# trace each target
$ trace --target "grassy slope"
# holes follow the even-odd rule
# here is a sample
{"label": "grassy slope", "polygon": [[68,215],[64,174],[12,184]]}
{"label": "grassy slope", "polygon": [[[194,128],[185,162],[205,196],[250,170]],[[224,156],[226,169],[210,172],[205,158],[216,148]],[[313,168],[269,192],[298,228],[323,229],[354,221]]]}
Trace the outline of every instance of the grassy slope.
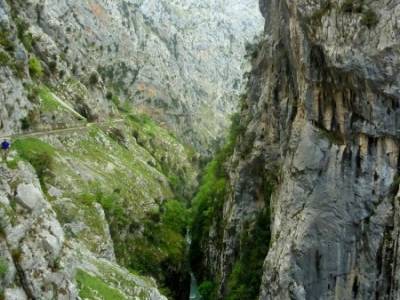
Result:
{"label": "grassy slope", "polygon": [[[186,209],[182,199],[186,191],[179,189],[180,182],[185,182],[189,189],[195,185],[196,173],[190,161],[190,152],[164,129],[159,127],[146,117],[132,115],[127,117],[124,124],[96,127],[71,135],[46,137],[40,140],[33,138],[20,139],[14,143],[14,147],[18,152],[18,156],[9,165],[15,165],[17,160],[22,159],[31,162],[37,172],[61,223],[67,225],[67,236],[72,239],[77,239],[95,254],[102,255],[106,246],[107,230],[101,214],[96,207],[100,204],[104,209],[114,243],[115,252],[119,263],[136,272],[154,277],[165,287],[186,271],[186,263],[184,231],[187,224],[185,219],[177,225],[173,220],[186,214]],[[78,281],[93,282],[90,276],[79,272]],[[90,293],[90,286],[81,285],[85,293]],[[75,224],[80,224],[80,230],[68,230]]]}

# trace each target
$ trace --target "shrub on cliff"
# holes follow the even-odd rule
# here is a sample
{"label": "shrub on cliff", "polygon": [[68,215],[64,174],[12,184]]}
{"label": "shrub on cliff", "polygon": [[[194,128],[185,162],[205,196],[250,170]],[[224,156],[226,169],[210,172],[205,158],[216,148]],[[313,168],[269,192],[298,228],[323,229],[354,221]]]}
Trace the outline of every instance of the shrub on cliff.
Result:
{"label": "shrub on cliff", "polygon": [[34,56],[30,58],[28,63],[30,76],[33,78],[39,78],[43,76],[43,69],[40,60]]}
{"label": "shrub on cliff", "polygon": [[99,76],[98,76],[97,72],[92,72],[90,75],[89,80],[89,84],[93,86],[98,84],[99,80]]}
{"label": "shrub on cliff", "polygon": [[361,13],[362,11],[362,1],[354,0],[345,0],[342,5],[341,7],[341,11],[345,13]]}
{"label": "shrub on cliff", "polygon": [[378,15],[371,9],[367,9],[363,14],[361,21],[361,24],[371,29],[372,28],[376,26],[379,22]]}

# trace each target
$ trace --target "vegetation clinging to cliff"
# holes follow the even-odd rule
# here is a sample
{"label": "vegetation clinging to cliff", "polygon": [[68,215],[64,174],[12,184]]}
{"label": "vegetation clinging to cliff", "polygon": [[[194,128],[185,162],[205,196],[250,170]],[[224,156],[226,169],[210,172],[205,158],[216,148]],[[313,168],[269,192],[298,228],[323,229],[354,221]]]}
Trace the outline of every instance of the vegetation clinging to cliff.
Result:
{"label": "vegetation clinging to cliff", "polygon": [[[215,220],[220,223],[221,219],[216,216],[222,216],[222,208],[225,197],[227,193],[227,180],[228,176],[224,167],[224,165],[232,155],[237,137],[242,133],[243,129],[240,123],[240,115],[235,113],[232,117],[232,123],[227,142],[223,148],[218,151],[214,159],[208,165],[203,176],[201,185],[198,192],[193,200],[193,214],[191,255],[192,267],[200,274],[200,278],[207,277],[206,271],[202,268],[201,264],[203,255],[201,248],[201,244],[207,235],[209,230]],[[218,224],[219,232],[222,235],[222,224]]]}
{"label": "vegetation clinging to cliff", "polygon": [[[238,136],[243,136],[245,127],[241,121],[239,113],[232,116],[232,125],[226,145],[219,151],[207,167],[199,190],[193,201],[193,210],[194,214],[192,228],[192,242],[190,255],[192,266],[200,282],[199,291],[204,300],[214,300],[220,297],[218,289],[219,284],[218,274],[212,274],[214,266],[207,265],[208,250],[211,243],[216,251],[222,251],[223,234],[225,227],[223,212],[224,203],[229,193],[229,180],[225,164],[227,164],[236,147],[238,154],[243,160],[250,153],[253,143],[246,143],[247,137],[237,141]],[[271,235],[270,228],[270,199],[275,187],[277,173],[262,171],[259,175],[263,179],[259,187],[264,203],[263,207],[257,215],[245,221],[241,229],[240,240],[236,257],[223,295],[224,299],[233,300],[252,300],[257,298],[261,282],[263,262],[268,252]],[[249,146],[243,146],[243,144],[249,144]]]}

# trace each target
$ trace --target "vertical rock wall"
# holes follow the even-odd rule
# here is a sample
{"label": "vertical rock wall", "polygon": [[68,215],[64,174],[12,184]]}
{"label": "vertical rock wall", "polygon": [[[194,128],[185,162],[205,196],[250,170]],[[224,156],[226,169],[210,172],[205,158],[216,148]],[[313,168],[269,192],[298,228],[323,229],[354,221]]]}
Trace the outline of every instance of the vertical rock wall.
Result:
{"label": "vertical rock wall", "polygon": [[[213,265],[218,266],[214,272],[221,278],[219,289],[221,298],[229,292],[228,280],[234,264],[242,255],[241,236],[246,229],[243,225],[247,220],[252,220],[265,205],[270,205],[271,239],[264,244],[268,254],[264,263],[260,299],[395,299],[399,298],[397,269],[398,245],[398,180],[400,93],[400,52],[399,37],[400,1],[293,1],[269,0],[259,2],[266,21],[264,39],[254,57],[247,98],[242,105],[241,122],[245,132],[238,139],[235,152],[230,162],[230,175],[231,191],[224,204],[224,231],[221,251],[213,255]],[[272,182],[274,188],[271,196],[264,188]]]}

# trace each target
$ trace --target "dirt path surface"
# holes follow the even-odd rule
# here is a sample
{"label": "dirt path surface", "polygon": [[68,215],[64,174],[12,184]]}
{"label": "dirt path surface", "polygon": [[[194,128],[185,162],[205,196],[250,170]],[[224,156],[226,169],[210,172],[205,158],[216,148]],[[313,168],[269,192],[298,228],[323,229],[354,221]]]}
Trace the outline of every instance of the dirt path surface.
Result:
{"label": "dirt path surface", "polygon": [[113,119],[115,120],[110,120],[99,122],[95,122],[87,123],[81,126],[78,126],[62,128],[49,130],[37,131],[35,132],[23,133],[11,135],[0,135],[0,140],[13,139],[28,137],[36,137],[40,136],[57,134],[64,133],[72,132],[82,130],[86,130],[90,128],[95,125],[105,125],[110,124],[123,123],[125,119]]}

